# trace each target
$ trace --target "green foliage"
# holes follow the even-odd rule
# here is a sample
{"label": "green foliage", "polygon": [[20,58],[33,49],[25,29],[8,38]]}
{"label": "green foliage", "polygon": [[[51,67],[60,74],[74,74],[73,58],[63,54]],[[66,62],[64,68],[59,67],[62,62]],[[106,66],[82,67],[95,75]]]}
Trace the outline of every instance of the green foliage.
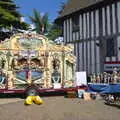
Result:
{"label": "green foliage", "polygon": [[22,16],[17,10],[18,8],[14,2],[13,0],[0,0],[0,27],[11,28],[11,26],[14,28],[24,29],[27,30],[29,26],[28,24],[20,21],[20,19]]}
{"label": "green foliage", "polygon": [[[61,36],[62,36],[62,29],[61,25],[56,25],[58,24],[54,23],[52,24],[47,36],[49,39],[54,41],[55,39]],[[61,1],[60,10],[58,12],[59,16],[61,14],[64,9],[66,5],[66,3],[62,2]]]}
{"label": "green foliage", "polygon": [[53,24],[50,29],[47,36],[49,39],[54,41],[55,39],[62,35],[62,30],[58,25],[54,24]]}
{"label": "green foliage", "polygon": [[33,9],[33,16],[31,16],[29,17],[33,24],[34,24],[35,28],[35,29],[32,30],[35,31],[39,34],[43,34],[47,33],[49,28],[49,24],[48,13],[46,13],[43,15],[35,9]]}

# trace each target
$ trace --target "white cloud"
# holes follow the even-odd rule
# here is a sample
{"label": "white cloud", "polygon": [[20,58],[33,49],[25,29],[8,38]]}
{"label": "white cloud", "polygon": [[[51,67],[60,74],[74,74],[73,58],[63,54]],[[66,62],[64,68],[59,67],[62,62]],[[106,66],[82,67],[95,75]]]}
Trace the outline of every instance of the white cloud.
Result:
{"label": "white cloud", "polygon": [[25,22],[25,17],[21,17],[21,22]]}
{"label": "white cloud", "polygon": [[36,27],[32,24],[30,24],[30,28],[33,29]]}

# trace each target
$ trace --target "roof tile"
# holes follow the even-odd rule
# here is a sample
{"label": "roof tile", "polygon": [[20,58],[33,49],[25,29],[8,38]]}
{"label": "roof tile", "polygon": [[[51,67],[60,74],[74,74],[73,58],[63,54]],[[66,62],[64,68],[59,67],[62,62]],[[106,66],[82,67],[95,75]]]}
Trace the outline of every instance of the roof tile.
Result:
{"label": "roof tile", "polygon": [[98,2],[103,1],[105,0],[68,0],[68,2],[62,12],[60,16],[61,17],[63,17],[77,11],[84,8],[97,3]]}

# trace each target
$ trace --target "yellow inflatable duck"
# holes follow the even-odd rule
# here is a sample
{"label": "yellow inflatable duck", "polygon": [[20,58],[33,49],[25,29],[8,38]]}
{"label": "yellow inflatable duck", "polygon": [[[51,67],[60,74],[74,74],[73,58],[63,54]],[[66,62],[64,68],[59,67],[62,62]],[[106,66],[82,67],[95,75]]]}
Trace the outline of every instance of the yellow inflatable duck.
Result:
{"label": "yellow inflatable duck", "polygon": [[33,96],[28,96],[25,100],[25,105],[31,105],[33,102]]}
{"label": "yellow inflatable duck", "polygon": [[25,105],[31,105],[33,102],[38,105],[43,104],[43,100],[39,97],[41,96],[28,96],[25,101]]}
{"label": "yellow inflatable duck", "polygon": [[36,104],[41,105],[39,104],[43,104],[43,100],[39,97],[41,96],[34,96],[33,98],[33,102]]}

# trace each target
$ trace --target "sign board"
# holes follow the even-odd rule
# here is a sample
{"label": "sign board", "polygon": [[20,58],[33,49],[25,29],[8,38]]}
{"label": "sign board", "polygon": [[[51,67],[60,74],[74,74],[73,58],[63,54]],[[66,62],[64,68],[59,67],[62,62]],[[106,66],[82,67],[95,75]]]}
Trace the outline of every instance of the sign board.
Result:
{"label": "sign board", "polygon": [[86,71],[82,71],[80,72],[76,72],[76,86],[87,85],[87,78]]}
{"label": "sign board", "polygon": [[54,89],[58,89],[61,88],[61,84],[59,83],[54,83],[53,85]]}
{"label": "sign board", "polygon": [[120,63],[116,62],[105,62],[104,67],[104,71],[113,71],[115,67],[117,70],[120,70]]}
{"label": "sign board", "polygon": [[31,57],[35,57],[36,53],[36,51],[34,50],[21,50],[19,53],[20,55],[26,57],[24,56],[28,57],[27,56]]}

